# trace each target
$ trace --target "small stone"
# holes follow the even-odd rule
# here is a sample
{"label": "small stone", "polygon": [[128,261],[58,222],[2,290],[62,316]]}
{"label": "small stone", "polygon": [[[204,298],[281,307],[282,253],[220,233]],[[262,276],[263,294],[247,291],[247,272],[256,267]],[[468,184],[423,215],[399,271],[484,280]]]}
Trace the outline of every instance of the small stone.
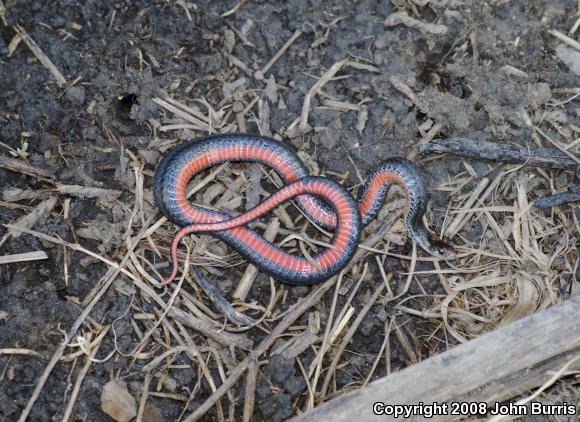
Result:
{"label": "small stone", "polygon": [[164,422],[164,419],[161,411],[158,407],[153,404],[149,402],[147,402],[144,411],[142,421],[145,422]]}
{"label": "small stone", "polygon": [[84,88],[83,87],[73,86],[67,90],[66,95],[69,101],[74,104],[79,106],[83,104],[84,104],[86,97],[86,93]]}
{"label": "small stone", "polygon": [[104,385],[101,395],[101,407],[102,411],[118,422],[127,422],[136,416],[137,413],[136,402],[134,398],[129,392],[125,383],[119,380],[113,380]]}

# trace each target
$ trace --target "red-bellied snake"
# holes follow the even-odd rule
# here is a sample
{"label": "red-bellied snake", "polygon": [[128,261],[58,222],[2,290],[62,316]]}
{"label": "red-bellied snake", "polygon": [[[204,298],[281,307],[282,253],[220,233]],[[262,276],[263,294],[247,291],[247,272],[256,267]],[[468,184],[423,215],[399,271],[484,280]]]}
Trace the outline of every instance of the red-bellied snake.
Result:
{"label": "red-bellied snake", "polygon": [[[255,265],[276,278],[292,284],[311,284],[323,281],[338,272],[348,263],[358,246],[361,228],[375,218],[392,184],[396,184],[403,189],[406,199],[404,220],[409,234],[425,251],[441,259],[455,259],[455,249],[432,236],[422,222],[428,199],[425,183],[419,171],[413,163],[403,158],[390,158],[372,169],[356,202],[344,188],[327,178],[309,176],[304,166],[295,153],[283,144],[273,139],[258,136],[241,134],[213,136],[185,143],[171,150],[162,160],[155,173],[154,186],[155,199],[160,209],[170,220],[183,227],[175,236],[171,245],[172,273],[162,284],[170,283],[176,276],[178,268],[177,249],[180,240],[189,233],[206,232],[218,237],[240,253]],[[191,204],[186,195],[187,185],[194,175],[213,166],[228,161],[247,161],[260,163],[273,169],[286,184],[256,207],[237,217],[221,212],[213,211]],[[274,245],[252,230],[244,225],[266,213],[282,202],[293,198],[306,216],[325,229],[333,229],[335,233],[329,248],[309,259],[293,255]]]}

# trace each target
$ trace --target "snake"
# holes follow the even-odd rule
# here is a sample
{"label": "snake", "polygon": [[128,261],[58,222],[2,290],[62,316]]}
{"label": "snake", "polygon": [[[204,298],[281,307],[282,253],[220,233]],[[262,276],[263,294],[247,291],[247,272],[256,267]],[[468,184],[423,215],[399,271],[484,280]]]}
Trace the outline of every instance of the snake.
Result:
{"label": "snake", "polygon": [[[180,241],[190,233],[207,233],[220,239],[257,267],[280,281],[297,285],[309,285],[319,283],[336,274],[348,264],[358,246],[362,228],[376,218],[392,184],[399,186],[405,194],[404,220],[409,236],[430,255],[443,260],[453,260],[456,256],[456,249],[431,233],[423,222],[428,200],[427,188],[421,173],[414,163],[404,158],[397,157],[389,158],[371,169],[356,200],[341,185],[326,177],[311,176],[297,154],[281,142],[268,137],[244,134],[221,134],[184,142],[169,151],[161,160],[155,172],[153,184],[155,200],[161,212],[171,221],[182,228],[173,237],[170,249],[173,272],[161,284],[167,284],[176,278],[178,270],[177,252]],[[187,195],[188,184],[196,174],[225,162],[255,162],[270,168],[282,179],[284,185],[260,204],[237,216],[201,207],[190,202]],[[312,222],[324,229],[335,231],[328,248],[308,258],[294,255],[270,242],[246,225],[270,211],[281,203],[291,199]]]}

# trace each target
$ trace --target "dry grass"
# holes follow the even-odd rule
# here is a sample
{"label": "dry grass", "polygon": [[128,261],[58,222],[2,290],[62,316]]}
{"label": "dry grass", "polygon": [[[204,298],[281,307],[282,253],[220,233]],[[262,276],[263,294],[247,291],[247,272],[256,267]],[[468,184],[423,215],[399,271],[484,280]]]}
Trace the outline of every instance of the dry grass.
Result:
{"label": "dry grass", "polygon": [[[133,298],[134,304],[125,311],[140,341],[129,353],[117,350],[105,358],[120,354],[139,367],[145,380],[137,420],[141,421],[149,396],[181,402],[183,421],[201,419],[212,407],[218,420],[237,420],[240,407],[245,421],[251,420],[254,411],[256,380],[262,376],[260,366],[275,353],[296,361],[308,388],[293,404],[297,411],[304,411],[342,392],[368,384],[376,375],[385,375],[396,369],[391,366],[391,343],[398,342],[410,364],[552,305],[577,292],[579,222],[573,209],[562,207],[547,212],[533,208],[534,191],[541,188],[550,192],[559,187],[555,172],[508,165],[481,178],[466,162],[464,171],[439,187],[452,195],[446,214],[440,233],[460,248],[460,259],[449,264],[418,255],[415,248],[409,257],[394,252],[392,247],[406,242],[394,195],[380,217],[389,223],[374,223],[350,266],[337,276],[315,288],[285,311],[281,310],[291,288],[270,279],[270,293],[262,297],[249,294],[257,273],[251,269],[241,276],[245,264],[236,254],[210,236],[194,236],[187,252],[183,247],[178,257],[206,270],[217,283],[232,272],[244,279],[243,286],[236,291],[234,307],[257,321],[253,327],[237,327],[217,313],[187,270],[179,281],[166,288],[158,289],[159,270],[167,266],[168,246],[176,228],[157,215],[151,196],[150,176],[139,157],[131,154],[129,165],[134,177],[134,202],[122,204],[133,210],[111,259],[76,244],[31,230],[39,206],[46,212],[54,207],[52,196],[30,212],[32,222],[17,222],[9,227],[11,235],[22,232],[84,254],[103,263],[110,270],[89,296],[78,300],[84,310],[53,355],[20,419],[24,421],[57,362],[79,359],[82,365],[63,419],[68,419],[81,384],[90,367],[102,363],[94,358],[105,335],[115,335],[114,327],[91,322],[89,313],[110,287]],[[252,67],[231,56],[230,65],[248,70],[248,75],[225,82],[221,98],[211,104],[204,97],[180,99],[169,97],[152,99],[166,113],[153,127],[150,150],[164,152],[177,141],[162,141],[156,136],[185,139],[204,134],[244,131],[250,121],[257,122],[261,132],[298,136],[313,130],[307,122],[314,96],[324,96],[322,89],[348,65],[363,71],[374,71],[369,65],[344,59],[335,63],[314,82],[306,95],[301,115],[286,128],[270,129],[268,115],[278,88],[267,84],[269,68],[299,36],[298,30],[252,81]],[[224,164],[192,179],[189,196],[195,203],[212,209],[238,212],[261,197],[280,183],[276,175],[255,165]],[[297,254],[312,254],[328,239],[325,233],[315,230],[290,202],[276,210],[276,219],[256,224],[257,229],[268,229],[270,238]],[[377,304],[387,311],[382,344],[367,372],[358,374],[358,381],[344,386],[337,381],[338,372],[350,370],[349,362],[356,351],[356,336],[364,319]],[[185,354],[197,376],[188,394],[172,392],[169,371],[179,354]],[[366,120],[364,104],[351,104],[347,98],[326,98],[321,105],[344,112],[358,112],[361,132]],[[384,268],[387,256],[401,259],[403,278],[396,286],[393,268]],[[50,176],[9,160],[2,165],[44,180]],[[202,380],[210,387],[209,398],[195,409],[191,403],[202,388]],[[394,77],[391,83],[413,101],[418,101],[411,89]],[[74,193],[57,188],[53,194],[61,200]],[[439,123],[421,141],[428,142],[441,127]],[[295,325],[298,318],[308,312],[308,325]],[[437,280],[439,287],[423,287],[425,280]],[[428,263],[433,269],[417,271],[417,263]],[[550,126],[537,131],[549,140]],[[150,304],[152,310],[144,313],[137,303]],[[355,298],[366,293],[366,303],[360,306]],[[80,349],[66,355],[67,347]],[[252,200],[247,194],[258,192]],[[266,90],[260,96],[256,88]]]}
{"label": "dry grass", "polygon": [[[133,164],[136,183],[132,222],[115,254],[124,257],[118,264],[80,246],[15,226],[10,227],[12,233],[20,230],[84,253],[105,263],[110,269],[108,277],[100,281],[94,294],[84,299],[85,312],[66,336],[69,342],[106,333],[111,327],[96,327],[89,333],[78,331],[91,309],[120,273],[134,285],[117,281],[117,288],[155,306],[153,313],[143,315],[136,306],[126,311],[141,342],[126,357],[136,361],[149,361],[141,370],[147,380],[139,407],[141,416],[148,396],[183,401],[184,420],[195,420],[215,405],[219,420],[227,420],[239,403],[233,387],[247,376],[244,419],[249,421],[253,412],[256,377],[260,374],[257,362],[272,353],[281,353],[299,363],[308,392],[295,402],[296,408],[304,411],[342,391],[366,385],[375,375],[391,372],[389,341],[399,341],[410,364],[459,342],[465,342],[497,327],[553,305],[565,296],[573,278],[565,279],[564,274],[573,274],[578,264],[576,237],[580,227],[573,214],[559,209],[547,213],[535,209],[530,202],[530,184],[532,173],[524,168],[507,168],[478,179],[466,164],[466,171],[440,188],[451,192],[452,197],[442,233],[460,248],[461,258],[453,263],[441,263],[430,257],[404,256],[393,253],[389,245],[404,243],[405,233],[400,222],[362,246],[358,258],[364,266],[355,265],[305,298],[284,314],[278,310],[289,288],[273,281],[269,298],[262,302],[240,296],[235,303],[237,310],[252,316],[257,322],[254,328],[240,328],[230,324],[212,308],[189,274],[165,290],[152,288],[161,278],[157,271],[166,264],[167,246],[176,228],[162,219],[150,221],[156,211],[147,203],[151,193],[144,188],[143,166]],[[214,209],[235,211],[244,205],[243,194],[252,180],[252,167],[227,164],[194,178],[190,194],[194,202]],[[350,343],[370,309],[377,304],[392,309],[385,324],[384,341],[368,373],[361,373],[359,383],[338,387],[335,374],[348,366]],[[150,390],[155,381],[160,387],[176,355],[185,352],[201,379],[205,379],[213,393],[203,407],[194,410],[187,407],[201,386],[198,381],[189,397]],[[225,276],[224,270],[244,264],[222,244],[207,235],[193,238],[189,254],[181,250],[180,257],[208,271],[218,281]],[[278,227],[278,242],[296,253],[312,253],[316,247],[306,229],[309,224],[289,203],[276,212],[280,220],[290,222],[291,229]],[[406,267],[403,286],[392,285],[393,273],[383,271],[386,256],[398,256]],[[369,265],[382,276],[383,282],[368,285],[371,290],[366,305],[358,308],[353,300],[368,282]],[[78,375],[75,394],[91,364],[100,341],[84,342],[85,365]],[[442,286],[443,294],[420,288],[424,293],[408,295],[410,285],[421,286],[426,277],[435,277]],[[52,359],[33,399],[37,397],[54,363],[68,359],[63,344]],[[330,309],[321,328],[319,311],[308,310],[322,299],[330,301]],[[256,184],[265,192],[264,186],[277,178],[265,171]],[[309,312],[309,326],[292,326],[302,312]],[[417,261],[432,262],[433,270],[415,271]],[[410,317],[422,327],[420,333],[406,329]],[[300,355],[313,350],[315,356],[306,367]],[[550,185],[555,182],[543,171],[540,184]],[[257,347],[252,342],[256,335],[268,335]],[[216,378],[208,367],[218,368],[221,375]],[[323,293],[329,289],[335,292],[327,300]],[[247,350],[249,354],[245,360],[240,350]],[[225,371],[224,352],[229,356]],[[397,217],[387,204],[389,215]],[[67,416],[74,404],[68,403]],[[273,331],[272,323],[282,328]],[[479,234],[476,238],[466,231]]]}

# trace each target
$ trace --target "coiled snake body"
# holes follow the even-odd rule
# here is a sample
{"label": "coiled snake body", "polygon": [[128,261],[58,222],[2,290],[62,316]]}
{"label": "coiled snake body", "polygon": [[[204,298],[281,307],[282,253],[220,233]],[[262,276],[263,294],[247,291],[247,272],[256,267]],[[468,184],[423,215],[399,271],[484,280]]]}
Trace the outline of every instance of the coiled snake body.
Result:
{"label": "coiled snake body", "polygon": [[[392,184],[400,186],[406,192],[405,223],[410,236],[428,253],[442,259],[453,259],[456,253],[452,247],[432,236],[422,222],[428,199],[426,188],[420,173],[413,163],[403,158],[388,159],[372,169],[356,202],[344,188],[328,178],[309,176],[302,162],[288,147],[273,139],[252,135],[233,134],[212,136],[188,142],[171,150],[161,161],[156,171],[154,181],[154,196],[160,209],[170,220],[183,227],[175,236],[171,245],[172,273],[162,284],[168,283],[174,279],[178,270],[177,249],[180,240],[189,233],[206,232],[221,239],[251,262],[277,279],[293,284],[312,284],[320,282],[335,274],[348,263],[355,251],[359,242],[361,228],[375,218]],[[256,162],[273,169],[286,184],[256,207],[237,217],[225,213],[205,209],[192,204],[187,200],[186,191],[188,183],[195,174],[226,161],[243,161]],[[293,255],[269,242],[257,233],[243,225],[266,213],[280,203],[293,198],[309,219],[324,228],[334,230],[331,247],[309,259]]]}

